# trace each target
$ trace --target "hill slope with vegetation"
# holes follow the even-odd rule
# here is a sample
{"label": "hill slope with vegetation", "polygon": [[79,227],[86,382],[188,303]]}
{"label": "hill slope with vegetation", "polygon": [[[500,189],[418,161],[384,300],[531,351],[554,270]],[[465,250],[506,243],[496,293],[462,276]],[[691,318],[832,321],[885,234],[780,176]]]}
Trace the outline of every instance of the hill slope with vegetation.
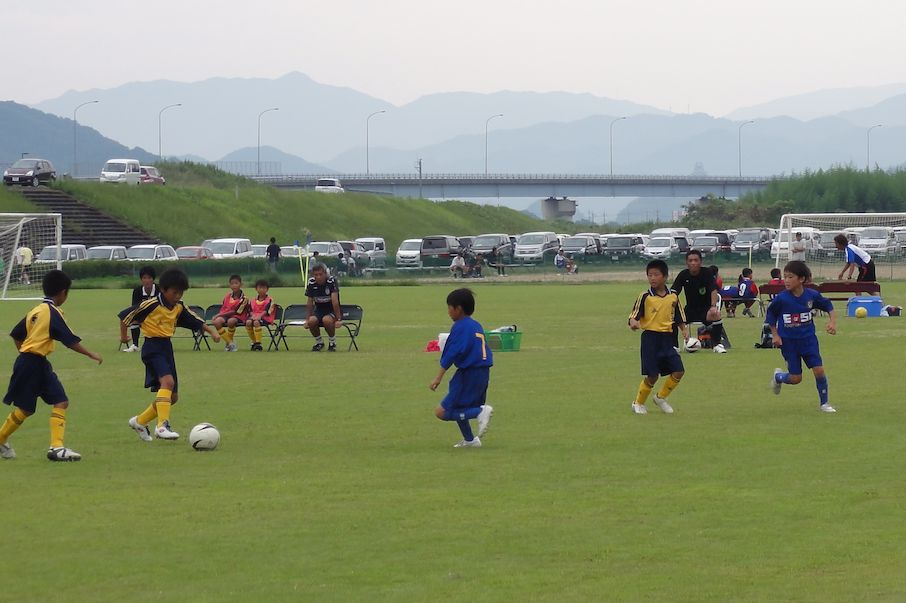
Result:
{"label": "hill slope with vegetation", "polygon": [[472,235],[490,232],[518,233],[535,230],[576,230],[572,223],[548,223],[507,208],[456,201],[436,202],[419,199],[406,199],[354,193],[335,195],[303,191],[284,191],[225,173],[212,167],[189,164],[166,163],[160,167],[169,182],[166,186],[131,187],[90,182],[61,181],[56,185],[84,202],[177,246],[198,244],[206,238],[237,236],[250,238],[254,243],[265,243],[272,235],[281,244],[292,244],[295,240],[305,241],[305,229],[310,230],[315,240],[338,240],[367,236],[383,236],[392,250],[404,239],[437,234]]}

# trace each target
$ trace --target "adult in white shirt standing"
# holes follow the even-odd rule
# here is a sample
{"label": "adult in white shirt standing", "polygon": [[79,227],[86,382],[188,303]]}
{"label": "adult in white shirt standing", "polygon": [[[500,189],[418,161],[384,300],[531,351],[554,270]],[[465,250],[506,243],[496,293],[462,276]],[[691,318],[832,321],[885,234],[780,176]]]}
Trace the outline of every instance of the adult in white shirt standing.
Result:
{"label": "adult in white shirt standing", "polygon": [[802,232],[796,232],[795,237],[790,246],[791,253],[790,258],[792,260],[806,261],[806,241],[802,239]]}

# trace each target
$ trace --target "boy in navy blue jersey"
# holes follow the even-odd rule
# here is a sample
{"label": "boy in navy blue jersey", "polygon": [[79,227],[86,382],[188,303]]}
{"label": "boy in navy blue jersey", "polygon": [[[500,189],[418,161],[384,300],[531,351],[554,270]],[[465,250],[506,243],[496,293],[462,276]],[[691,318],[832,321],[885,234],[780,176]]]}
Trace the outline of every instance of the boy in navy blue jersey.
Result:
{"label": "boy in navy blue jersey", "polygon": [[[450,381],[448,393],[435,410],[436,417],[445,421],[456,421],[464,438],[454,448],[481,447],[481,438],[487,432],[493,411],[492,407],[485,403],[489,378],[489,370],[493,363],[492,354],[486,343],[482,326],[471,317],[475,306],[474,294],[471,290],[463,288],[452,291],[447,298],[448,314],[454,322],[440,360],[441,370],[429,386],[432,391],[436,391],[448,369],[454,364],[458,369]],[[474,436],[469,421],[478,418],[478,435]]]}
{"label": "boy in navy blue jersey", "polygon": [[831,302],[812,289],[804,287],[811,278],[811,272],[804,262],[794,259],[783,268],[785,290],[772,299],[766,313],[766,323],[770,327],[775,347],[780,347],[788,368],[786,373],[777,367],[772,378],[773,393],[779,394],[783,383],[794,385],[802,381],[802,360],[814,373],[819,396],[819,410],[828,413],[837,412],[828,402],[828,384],[819,348],[813,320],[813,310],[821,310],[827,312],[830,318],[825,328],[830,335],[836,334],[836,316]]}
{"label": "boy in navy blue jersey", "polygon": [[3,403],[15,406],[0,429],[0,459],[16,459],[15,452],[7,440],[36,409],[37,397],[52,406],[50,421],[51,440],[47,458],[52,461],[80,461],[80,454],[64,446],[66,411],[69,405],[68,397],[47,358],[54,350],[54,340],[58,340],[71,349],[87,356],[100,364],[102,357],[81,346],[80,339],[70,330],[59,307],[64,304],[68,297],[71,279],[60,270],[51,270],[43,277],[42,286],[45,297],[41,304],[30,310],[24,319],[17,324],[10,334],[19,352]]}
{"label": "boy in navy blue jersey", "polygon": [[[156,272],[154,268],[150,266],[143,266],[139,273],[141,284],[132,291],[132,306],[137,306],[143,301],[157,296],[158,290],[155,282],[156,276]],[[132,339],[132,344],[125,347],[123,351],[128,352],[134,352],[139,350],[140,328],[138,324],[134,324],[129,327]]]}

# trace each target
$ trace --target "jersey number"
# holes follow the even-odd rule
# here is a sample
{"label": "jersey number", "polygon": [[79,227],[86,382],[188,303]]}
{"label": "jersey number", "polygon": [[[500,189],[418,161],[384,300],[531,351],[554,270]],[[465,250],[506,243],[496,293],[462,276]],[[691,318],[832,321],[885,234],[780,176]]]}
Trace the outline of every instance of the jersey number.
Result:
{"label": "jersey number", "polygon": [[487,360],[487,353],[486,342],[485,337],[483,333],[475,333],[475,336],[481,340],[482,346],[482,360]]}

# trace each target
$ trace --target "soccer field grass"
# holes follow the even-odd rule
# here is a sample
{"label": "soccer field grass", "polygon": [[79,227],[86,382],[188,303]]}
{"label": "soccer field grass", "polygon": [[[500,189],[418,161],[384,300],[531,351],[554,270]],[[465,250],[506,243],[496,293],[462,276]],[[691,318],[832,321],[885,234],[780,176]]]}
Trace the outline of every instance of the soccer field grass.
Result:
{"label": "soccer field grass", "polygon": [[[0,463],[0,488],[4,504],[2,601],[382,601],[731,601],[899,601],[906,600],[905,439],[901,368],[906,319],[848,319],[839,303],[839,335],[819,334],[835,415],[819,414],[813,376],[774,397],[767,383],[774,367],[783,366],[779,351],[754,349],[762,320],[726,319],[733,348],[728,354],[683,355],[687,375],[671,398],[677,414],[633,416],[629,408],[639,380],[638,337],[625,324],[641,283],[514,285],[476,282],[477,318],[487,329],[516,322],[524,334],[520,353],[496,353],[489,396],[496,413],[482,449],[453,449],[459,430],[432,415],[452,372],[436,393],[428,389],[440,355],[422,352],[427,341],[450,329],[444,298],[454,285],[344,288],[342,301],[366,308],[359,351],[312,354],[309,339],[294,338],[289,353],[192,352],[189,338],[176,341],[181,397],[171,416],[181,441],[142,443],[125,423],[149,403],[138,354],[117,353],[116,313],[129,299],[129,291],[73,291],[63,310],[85,346],[106,356],[101,366],[58,345],[51,359],[71,399],[65,442],[85,457],[79,464],[47,462],[48,411],[44,404],[10,440],[20,458]],[[224,436],[218,451],[194,453],[184,440],[191,425],[212,421]],[[34,302],[0,303],[0,325],[10,329]],[[222,290],[192,289],[184,300],[203,306],[220,301]],[[888,304],[906,298],[906,284],[883,284]],[[301,302],[301,289],[273,289],[277,303]],[[11,341],[0,350],[0,362],[9,375],[15,355]]]}

